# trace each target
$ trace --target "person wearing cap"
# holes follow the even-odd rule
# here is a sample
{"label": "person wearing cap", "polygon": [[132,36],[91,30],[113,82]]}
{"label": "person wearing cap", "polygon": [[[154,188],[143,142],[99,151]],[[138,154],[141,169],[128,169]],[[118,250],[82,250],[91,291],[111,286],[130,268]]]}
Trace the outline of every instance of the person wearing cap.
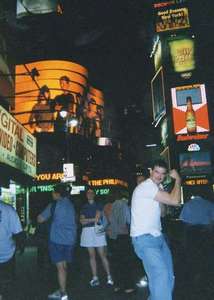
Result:
{"label": "person wearing cap", "polygon": [[54,299],[68,300],[66,288],[67,276],[67,263],[72,263],[73,257],[74,249],[76,241],[76,227],[75,212],[74,207],[69,197],[69,191],[67,186],[60,184],[55,186],[54,190],[52,195],[55,202],[48,205],[44,211],[38,216],[37,221],[40,223],[50,220],[49,237],[49,252],[52,263],[56,265],[58,278],[59,290],[49,295],[49,298]]}
{"label": "person wearing cap", "polygon": [[50,92],[49,87],[45,85],[40,88],[40,90],[37,99],[37,103],[33,106],[31,115],[30,116],[29,120],[30,128],[36,132],[49,132],[53,130],[53,126],[54,118],[53,112],[51,112],[50,101]]}

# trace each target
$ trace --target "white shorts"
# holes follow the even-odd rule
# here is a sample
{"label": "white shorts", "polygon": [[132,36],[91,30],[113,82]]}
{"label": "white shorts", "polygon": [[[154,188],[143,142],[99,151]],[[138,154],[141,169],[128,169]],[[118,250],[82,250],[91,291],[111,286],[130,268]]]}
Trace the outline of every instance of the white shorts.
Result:
{"label": "white shorts", "polygon": [[80,246],[83,247],[102,247],[107,245],[105,233],[101,234],[96,234],[94,228],[95,227],[84,227],[82,230],[80,241]]}

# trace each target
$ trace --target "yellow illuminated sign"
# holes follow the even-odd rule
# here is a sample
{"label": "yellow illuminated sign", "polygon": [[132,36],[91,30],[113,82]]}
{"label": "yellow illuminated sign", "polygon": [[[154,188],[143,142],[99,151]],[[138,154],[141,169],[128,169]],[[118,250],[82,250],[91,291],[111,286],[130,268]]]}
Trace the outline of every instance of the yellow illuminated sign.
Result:
{"label": "yellow illuminated sign", "polygon": [[59,173],[55,172],[57,173],[42,173],[37,175],[36,178],[37,181],[54,181],[61,180],[64,176],[64,174],[63,173]]}
{"label": "yellow illuminated sign", "polygon": [[118,179],[106,178],[108,179],[104,179],[90,180],[89,179],[88,184],[92,186],[96,186],[113,185],[119,185],[124,187],[128,187],[128,186],[127,182],[126,182],[122,180]]}
{"label": "yellow illuminated sign", "polygon": [[184,184],[187,185],[191,185],[189,186],[196,185],[205,185],[209,183],[208,179],[189,179],[185,181]]}
{"label": "yellow illuminated sign", "polygon": [[169,45],[171,58],[173,66],[175,72],[183,72],[190,71],[195,69],[195,55],[194,40],[193,40],[189,38],[183,38],[185,39],[173,40],[169,41]]}

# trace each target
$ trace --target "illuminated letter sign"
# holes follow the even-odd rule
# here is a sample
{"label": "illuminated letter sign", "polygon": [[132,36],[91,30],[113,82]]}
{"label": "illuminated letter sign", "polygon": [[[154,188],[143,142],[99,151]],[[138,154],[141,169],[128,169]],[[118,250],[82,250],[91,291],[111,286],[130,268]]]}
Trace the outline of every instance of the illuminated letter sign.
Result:
{"label": "illuminated letter sign", "polygon": [[184,7],[184,8],[164,9],[162,9],[157,12],[156,21],[156,32],[160,32],[169,31],[186,28],[189,28],[190,26],[188,11],[188,9]]}
{"label": "illuminated letter sign", "polygon": [[171,58],[173,66],[175,72],[183,72],[190,71],[195,69],[195,55],[194,40],[189,38],[185,38],[183,39],[173,40],[169,41],[169,46]]}
{"label": "illuminated letter sign", "polygon": [[0,105],[0,162],[4,163],[18,169],[28,175],[34,177],[36,174],[36,139],[16,120],[2,107]]}

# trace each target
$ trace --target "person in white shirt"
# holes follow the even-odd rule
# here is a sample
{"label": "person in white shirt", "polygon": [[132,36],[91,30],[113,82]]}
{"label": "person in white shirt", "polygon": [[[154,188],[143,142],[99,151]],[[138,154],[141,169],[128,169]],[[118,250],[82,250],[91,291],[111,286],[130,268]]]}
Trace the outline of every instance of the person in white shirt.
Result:
{"label": "person in white shirt", "polygon": [[181,180],[179,175],[176,170],[171,170],[169,174],[175,181],[174,187],[170,193],[161,190],[160,186],[167,174],[167,164],[162,160],[156,160],[153,165],[150,174],[150,178],[139,184],[135,189],[133,193],[131,205],[131,228],[130,233],[135,251],[138,257],[142,260],[149,282],[150,300],[172,300],[172,296],[174,284],[174,274],[171,253],[162,233],[161,228],[161,204],[164,204],[176,206],[180,204],[181,196]]}

